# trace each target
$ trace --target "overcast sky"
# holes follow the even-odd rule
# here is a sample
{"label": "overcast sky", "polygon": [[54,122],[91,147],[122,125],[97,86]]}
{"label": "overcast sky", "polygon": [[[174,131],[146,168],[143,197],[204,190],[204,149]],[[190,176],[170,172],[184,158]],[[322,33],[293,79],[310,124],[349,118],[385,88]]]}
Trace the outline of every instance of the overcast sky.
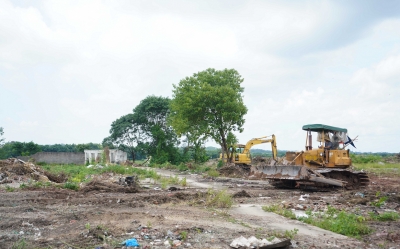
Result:
{"label": "overcast sky", "polygon": [[[278,149],[304,150],[306,133],[300,129],[306,124],[321,123],[348,129],[351,137],[359,136],[356,152],[400,152],[400,1],[213,1],[21,1],[0,0],[0,127],[4,128],[6,141],[33,141],[40,144],[101,142],[108,135],[112,121],[128,113],[148,95],[172,97],[172,84],[178,84],[181,79],[208,68],[235,68],[244,78],[244,102],[248,109],[243,133],[237,135],[242,144],[252,138],[273,134],[277,136]],[[264,144],[256,148],[270,149],[270,145]]]}

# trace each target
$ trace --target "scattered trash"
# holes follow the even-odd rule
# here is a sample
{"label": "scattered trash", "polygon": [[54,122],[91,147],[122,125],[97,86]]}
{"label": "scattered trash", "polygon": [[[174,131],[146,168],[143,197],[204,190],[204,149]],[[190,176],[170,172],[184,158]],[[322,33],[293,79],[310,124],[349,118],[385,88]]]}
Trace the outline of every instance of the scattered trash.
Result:
{"label": "scattered trash", "polygon": [[139,244],[135,238],[131,238],[131,239],[126,240],[120,244],[127,246],[128,247],[139,247]]}
{"label": "scattered trash", "polygon": [[364,198],[365,195],[363,193],[359,192],[358,191],[355,195],[355,196],[359,196],[363,198]]}
{"label": "scattered trash", "polygon": [[247,239],[245,237],[241,236],[241,237],[234,239],[230,245],[231,247],[236,248],[261,248],[259,249],[276,248],[283,247],[291,245],[291,243],[290,239],[282,239],[275,238],[271,241],[268,240],[264,238],[263,240],[255,238],[257,237],[252,236]]}
{"label": "scattered trash", "polygon": [[301,195],[299,199],[301,201],[305,201],[304,197],[308,198],[309,196],[309,194],[304,194],[306,195]]}

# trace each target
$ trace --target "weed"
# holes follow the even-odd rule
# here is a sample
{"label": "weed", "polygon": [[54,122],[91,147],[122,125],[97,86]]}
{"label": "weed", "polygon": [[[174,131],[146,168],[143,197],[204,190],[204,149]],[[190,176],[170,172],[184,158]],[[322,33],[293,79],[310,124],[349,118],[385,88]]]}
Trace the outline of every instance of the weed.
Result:
{"label": "weed", "polygon": [[387,212],[380,214],[376,214],[372,212],[369,213],[370,217],[372,220],[383,221],[397,221],[400,217],[400,216],[397,212],[389,211],[391,212]]}
{"label": "weed", "polygon": [[286,230],[284,234],[284,237],[291,239],[294,239],[295,235],[297,235],[297,234],[299,230],[295,228],[292,230]]}
{"label": "weed", "polygon": [[217,168],[221,168],[223,165],[224,164],[222,160],[218,160]]}
{"label": "weed", "polygon": [[6,187],[6,191],[9,192],[14,192],[15,190],[16,189],[12,187],[7,185]]}
{"label": "weed", "polygon": [[86,223],[85,226],[86,229],[90,230],[91,226],[90,223]]}
{"label": "weed", "polygon": [[169,180],[170,185],[171,184],[175,184],[175,185],[179,184],[180,180],[179,180],[178,176],[173,176],[175,177],[170,177]]}
{"label": "weed", "polygon": [[32,185],[36,188],[40,188],[44,186],[44,184],[42,182],[38,181],[36,182]]}
{"label": "weed", "polygon": [[149,221],[147,221],[147,225],[145,225],[149,228],[152,228],[152,223]]}
{"label": "weed", "polygon": [[161,179],[161,187],[163,190],[167,189],[168,184],[169,180],[169,179],[164,177],[162,178]]}
{"label": "weed", "polygon": [[62,187],[62,188],[67,189],[76,190],[74,191],[79,190],[79,188],[78,184],[77,184],[73,182],[66,182]]}
{"label": "weed", "polygon": [[286,209],[279,205],[275,204],[276,205],[267,206],[263,206],[262,209],[267,212],[272,212],[283,216],[292,219],[296,219],[296,215],[290,210]]}
{"label": "weed", "polygon": [[312,225],[344,235],[352,237],[358,238],[362,235],[370,234],[371,230],[368,226],[365,225],[365,217],[340,211],[328,205],[328,211],[324,214],[315,215],[315,214],[308,213],[309,217],[300,217],[299,220]]}
{"label": "weed", "polygon": [[182,241],[186,241],[188,233],[187,231],[181,231],[180,234]]}
{"label": "weed", "polygon": [[227,193],[226,192],[225,190],[219,191],[217,191],[210,189],[207,191],[206,204],[207,207],[224,208],[229,208],[232,206],[233,202],[232,196]]}
{"label": "weed", "polygon": [[188,167],[184,164],[182,163],[178,165],[178,170],[181,171],[187,171],[188,169]]}
{"label": "weed", "polygon": [[213,169],[212,169],[208,171],[207,174],[209,177],[218,177],[219,176],[219,172],[217,170]]}
{"label": "weed", "polygon": [[384,205],[386,201],[388,198],[389,197],[383,196],[385,197],[381,197],[378,201],[374,202],[371,202],[371,205],[379,208]]}
{"label": "weed", "polygon": [[27,248],[27,244],[25,240],[26,239],[21,239],[19,240],[13,244],[11,248],[14,249],[23,249]]}
{"label": "weed", "polygon": [[29,187],[24,183],[23,182],[20,186],[21,190],[22,189]]}
{"label": "weed", "polygon": [[186,187],[187,185],[187,180],[185,176],[184,178],[182,178],[181,182],[180,180],[180,184],[182,187]]}

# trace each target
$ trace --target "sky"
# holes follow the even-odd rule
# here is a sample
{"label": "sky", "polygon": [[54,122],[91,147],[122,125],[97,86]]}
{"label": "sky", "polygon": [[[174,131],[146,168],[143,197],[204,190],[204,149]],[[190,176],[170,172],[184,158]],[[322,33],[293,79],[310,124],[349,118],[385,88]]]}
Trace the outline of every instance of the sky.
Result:
{"label": "sky", "polygon": [[[244,79],[244,102],[248,109],[243,133],[236,134],[242,144],[252,138],[276,134],[278,150],[304,150],[306,134],[302,129],[302,125],[319,123],[347,128],[351,137],[358,136],[355,152],[400,152],[400,1],[343,1],[215,1],[211,0],[175,1],[80,1],[16,1],[0,0],[0,127],[4,128],[4,138],[8,141],[34,142],[39,144],[74,143],[99,143],[108,136],[111,123],[118,118],[129,113],[148,95],[172,97],[173,84],[178,84],[180,80],[208,68],[223,69],[236,69]],[[260,149],[270,149],[270,145],[265,144],[256,146]],[[212,140],[206,145],[217,146]]]}

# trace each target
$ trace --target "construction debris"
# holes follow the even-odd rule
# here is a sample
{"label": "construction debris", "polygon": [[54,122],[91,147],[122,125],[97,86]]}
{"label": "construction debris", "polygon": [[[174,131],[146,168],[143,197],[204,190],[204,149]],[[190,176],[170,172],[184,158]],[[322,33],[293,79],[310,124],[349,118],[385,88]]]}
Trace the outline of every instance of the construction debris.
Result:
{"label": "construction debris", "polygon": [[264,238],[263,240],[255,238],[257,237],[252,236],[247,239],[245,237],[241,236],[241,237],[234,239],[230,245],[231,247],[236,248],[258,248],[262,249],[273,248],[278,248],[285,247],[291,245],[291,243],[290,239],[281,239],[275,238],[270,241]]}

